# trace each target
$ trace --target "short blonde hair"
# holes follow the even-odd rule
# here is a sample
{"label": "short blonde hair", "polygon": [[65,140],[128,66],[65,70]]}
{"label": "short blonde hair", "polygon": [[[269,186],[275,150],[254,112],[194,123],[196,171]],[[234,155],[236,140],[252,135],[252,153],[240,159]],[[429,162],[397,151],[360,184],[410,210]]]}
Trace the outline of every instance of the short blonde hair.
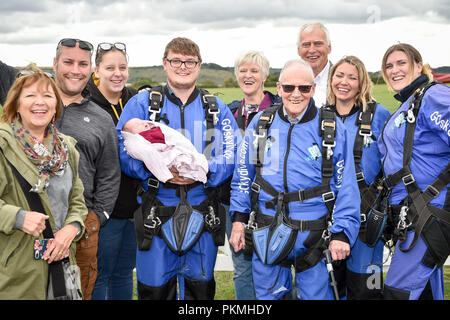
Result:
{"label": "short blonde hair", "polygon": [[372,95],[373,84],[367,71],[362,61],[358,58],[354,56],[345,56],[332,66],[330,70],[327,87],[327,99],[330,104],[336,105],[336,97],[331,87],[332,78],[336,71],[337,67],[344,63],[347,63],[354,66],[357,70],[358,74],[359,86],[359,90],[355,97],[355,102],[357,106],[362,106],[364,112],[367,110],[367,103],[372,101]]}
{"label": "short blonde hair", "polygon": [[266,58],[262,52],[256,51],[250,50],[252,51],[247,51],[242,53],[236,58],[234,66],[234,71],[236,79],[238,78],[238,70],[240,66],[244,63],[254,63],[258,65],[263,73],[265,79],[269,76],[270,72],[270,67],[268,59]]}
{"label": "short blonde hair", "polygon": [[40,87],[46,89],[50,86],[53,90],[56,98],[56,109],[55,120],[59,119],[62,113],[62,105],[63,105],[61,97],[54,81],[51,77],[41,71],[37,71],[32,73],[28,75],[22,76],[16,79],[9,91],[7,97],[5,104],[3,107],[3,113],[1,119],[4,122],[11,122],[17,119],[18,117],[17,113],[19,108],[19,98],[23,88],[26,88],[36,83],[38,83]]}

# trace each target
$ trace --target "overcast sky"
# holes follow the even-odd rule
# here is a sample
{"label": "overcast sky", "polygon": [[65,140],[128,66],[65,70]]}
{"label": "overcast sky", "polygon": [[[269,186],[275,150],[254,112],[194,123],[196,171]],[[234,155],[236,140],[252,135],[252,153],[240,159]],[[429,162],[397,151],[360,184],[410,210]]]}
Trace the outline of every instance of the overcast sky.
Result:
{"label": "overcast sky", "polygon": [[232,66],[239,52],[250,49],[262,51],[268,58],[272,67],[279,68],[288,60],[297,57],[296,43],[300,26],[304,23],[319,21],[325,24],[330,31],[332,48],[330,59],[335,62],[344,55],[355,55],[362,59],[369,71],[379,71],[382,56],[388,47],[397,42],[407,42],[418,48],[424,58],[433,68],[450,64],[450,0],[365,0],[361,1],[347,0],[274,0],[268,1],[246,0],[127,0],[123,1],[107,0],[74,1],[60,0],[15,0],[0,2],[0,60],[10,65],[21,66],[34,62],[42,66],[50,66],[54,57],[56,45],[61,38],[72,37],[90,41],[95,46],[100,42],[126,42],[131,66],[143,66],[160,65],[165,45],[174,37],[183,36],[190,38],[199,44],[204,62],[212,62],[225,66]]}

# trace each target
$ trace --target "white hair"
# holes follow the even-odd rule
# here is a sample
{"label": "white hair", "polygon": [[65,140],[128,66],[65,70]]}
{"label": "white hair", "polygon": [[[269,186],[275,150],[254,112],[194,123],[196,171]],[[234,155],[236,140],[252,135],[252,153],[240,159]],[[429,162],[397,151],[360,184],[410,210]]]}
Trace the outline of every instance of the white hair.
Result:
{"label": "white hair", "polygon": [[314,84],[314,79],[315,79],[313,70],[309,63],[305,62],[303,59],[297,58],[299,59],[288,60],[290,61],[286,62],[281,71],[279,77],[279,81],[280,83],[284,72],[284,71],[292,65],[297,64],[304,65],[307,69],[310,74],[312,79]]}
{"label": "white hair", "polygon": [[297,38],[297,47],[301,46],[300,45],[300,37],[302,32],[304,31],[309,32],[313,31],[313,29],[318,28],[320,28],[325,34],[328,45],[331,45],[330,35],[328,30],[322,23],[318,22],[313,22],[315,23],[307,23],[303,25],[300,29],[299,34]]}

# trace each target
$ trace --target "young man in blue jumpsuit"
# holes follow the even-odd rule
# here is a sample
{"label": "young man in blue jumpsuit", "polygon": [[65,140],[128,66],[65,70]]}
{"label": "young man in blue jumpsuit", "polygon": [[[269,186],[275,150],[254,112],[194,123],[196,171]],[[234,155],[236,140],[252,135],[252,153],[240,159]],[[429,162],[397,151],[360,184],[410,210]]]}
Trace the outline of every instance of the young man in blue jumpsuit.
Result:
{"label": "young man in blue jumpsuit", "polygon": [[[339,119],[341,119],[348,133],[349,144],[354,146],[353,150],[355,161],[355,167],[360,171],[357,178],[360,189],[361,201],[362,228],[351,250],[351,254],[347,259],[346,264],[345,283],[347,298],[362,300],[381,298],[382,282],[382,270],[384,242],[380,235],[378,240],[373,240],[373,235],[367,236],[368,211],[376,202],[377,193],[376,184],[371,185],[380,174],[381,166],[381,158],[376,142],[379,138],[385,122],[389,117],[391,113],[382,105],[374,102],[371,95],[372,85],[370,78],[361,60],[353,56],[346,56],[333,65],[330,72],[328,100]],[[378,221],[370,219],[370,223],[382,223]]]}
{"label": "young man in blue jumpsuit", "polygon": [[[385,299],[417,300],[426,298],[440,300],[444,299],[443,265],[450,252],[449,196],[448,171],[447,177],[438,189],[434,181],[448,169],[450,157],[450,110],[449,106],[450,96],[450,87],[443,84],[435,84],[420,93],[430,82],[432,76],[428,66],[423,64],[421,55],[415,48],[408,44],[401,43],[391,46],[385,53],[382,64],[382,72],[387,84],[396,92],[395,98],[402,103],[387,122],[378,141],[378,145],[382,158],[383,171],[391,191],[389,201],[395,230],[393,234],[399,237],[386,278],[383,295]],[[415,125],[411,149],[403,147],[410,145],[406,140],[408,126]],[[416,200],[427,196],[429,202],[423,210],[417,209]],[[422,94],[422,99],[417,114],[409,109],[415,106],[410,102],[419,100]],[[419,189],[419,195],[411,194],[411,187]],[[396,172],[403,172],[398,179],[394,179]],[[427,215],[427,211],[433,214],[429,217],[424,219]]]}
{"label": "young man in blue jumpsuit", "polygon": [[[155,234],[149,250],[137,250],[136,266],[138,285],[138,294],[140,299],[213,299],[215,292],[214,269],[217,251],[217,247],[214,242],[212,233],[204,231],[191,249],[181,255],[173,252],[160,234]],[[163,59],[163,66],[167,76],[167,84],[163,89],[163,105],[160,111],[160,122],[180,131],[190,139],[199,152],[205,152],[206,121],[202,95],[196,85],[200,70],[201,58],[198,46],[191,40],[184,38],[174,38],[166,47]],[[209,171],[206,185],[199,184],[195,185],[193,180],[183,178],[172,168],[174,178],[168,181],[172,185],[158,183],[157,199],[163,207],[176,207],[180,201],[180,188],[187,187],[187,200],[191,206],[197,206],[208,198],[204,187],[215,187],[226,181],[232,174],[234,167],[234,156],[237,143],[236,139],[237,125],[226,104],[215,97],[219,109],[215,121],[213,146],[210,159],[208,159]],[[121,169],[128,175],[142,180],[144,188],[148,189],[149,178],[153,177],[142,162],[131,158],[124,148],[121,130],[124,124],[131,118],[149,119],[149,91],[143,91],[128,101],[117,125],[119,141]],[[180,287],[177,294],[177,279]],[[150,185],[155,187],[155,180]]]}
{"label": "young man in blue jumpsuit", "polygon": [[[320,151],[322,139],[319,135],[319,110],[315,106],[312,97],[314,93],[314,78],[311,67],[301,59],[287,62],[280,75],[280,80],[277,85],[283,104],[278,107],[267,135],[267,140],[261,174],[263,179],[268,182],[278,192],[278,196],[288,193],[320,186],[322,182],[322,155]],[[354,196],[358,193],[354,169],[352,151],[346,139],[346,130],[341,122],[336,121],[335,139],[336,143],[331,156],[334,167],[330,187],[335,197],[335,206],[332,217],[333,222],[330,229],[331,239],[329,246],[333,260],[341,260],[350,254],[350,247],[354,242],[358,233],[360,222],[359,210],[360,200]],[[255,155],[254,137],[255,129],[261,114],[257,114],[249,125],[237,153],[237,160],[232,182],[231,201],[231,209],[233,228],[230,242],[237,251],[250,244],[245,242],[244,225],[248,221],[252,206],[250,192],[255,176],[255,165],[253,160]],[[292,276],[290,266],[275,264],[265,264],[254,251],[253,256],[253,270],[256,298],[269,300],[287,298],[292,294]],[[334,299],[324,258],[320,257],[313,266],[296,274],[295,284],[297,288],[295,296],[301,299]],[[328,210],[323,197],[319,196],[302,201],[292,201],[285,204],[282,214],[289,215],[289,219],[294,223],[299,220],[318,221],[327,215]],[[308,237],[313,231],[298,230],[293,249],[289,252],[287,259],[295,259],[313,245]],[[257,202],[260,210],[256,215],[273,217],[278,206],[267,208],[266,201],[271,201],[273,197],[261,188]],[[320,236],[324,230],[316,230]],[[289,86],[295,86],[294,91],[290,90]]]}

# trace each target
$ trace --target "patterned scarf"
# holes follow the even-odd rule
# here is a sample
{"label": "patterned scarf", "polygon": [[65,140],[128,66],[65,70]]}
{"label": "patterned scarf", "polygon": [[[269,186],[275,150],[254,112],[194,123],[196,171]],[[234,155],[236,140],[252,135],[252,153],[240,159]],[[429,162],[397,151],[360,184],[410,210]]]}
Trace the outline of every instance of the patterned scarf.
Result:
{"label": "patterned scarf", "polygon": [[57,129],[51,124],[48,125],[43,141],[41,142],[31,134],[28,130],[24,128],[20,120],[11,122],[12,130],[19,145],[24,151],[29,160],[38,168],[39,174],[39,179],[35,186],[34,185],[30,191],[39,193],[45,190],[49,184],[49,177],[55,175],[62,175],[67,165],[68,157],[68,149],[67,145]]}

